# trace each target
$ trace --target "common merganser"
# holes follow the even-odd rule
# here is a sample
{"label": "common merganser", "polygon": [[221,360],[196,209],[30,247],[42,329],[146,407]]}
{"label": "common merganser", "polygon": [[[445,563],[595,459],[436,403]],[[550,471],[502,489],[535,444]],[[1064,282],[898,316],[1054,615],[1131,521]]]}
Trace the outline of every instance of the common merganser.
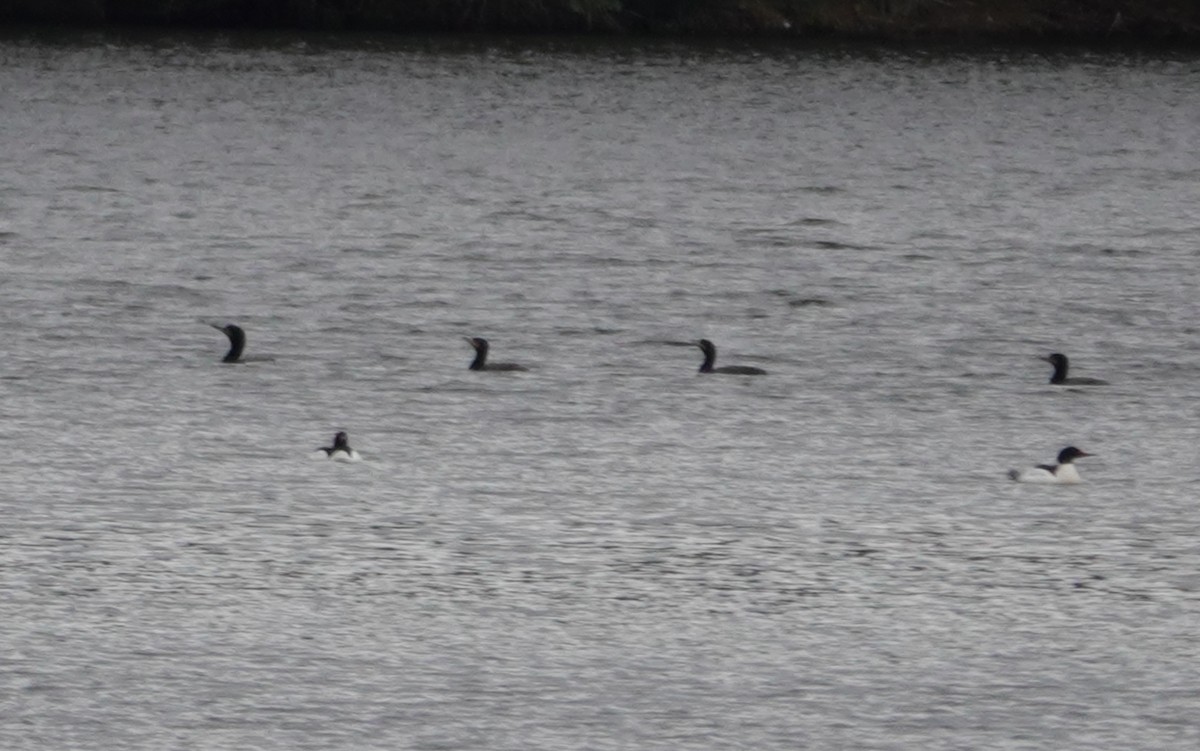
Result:
{"label": "common merganser", "polygon": [[487,340],[480,337],[467,337],[466,341],[475,349],[475,356],[469,367],[470,370],[477,371],[485,370],[490,371],[527,371],[526,367],[516,363],[488,363],[487,359],[489,348],[489,344]]}
{"label": "common merganser", "polygon": [[1057,463],[1053,465],[1039,465],[1023,470],[1011,469],[1008,474],[1010,478],[1018,482],[1035,483],[1046,483],[1075,484],[1083,482],[1073,463],[1075,459],[1092,455],[1073,446],[1069,446],[1060,451],[1057,457]]}
{"label": "common merganser", "polygon": [[334,438],[333,445],[329,447],[321,447],[316,450],[323,453],[325,458],[335,461],[352,462],[362,460],[357,451],[351,448],[348,443],[348,434],[344,431],[340,431],[335,434]]}
{"label": "common merganser", "polygon": [[766,375],[767,371],[758,367],[737,365],[733,366],[714,367],[717,352],[714,344],[706,339],[701,339],[696,344],[702,351],[705,359],[699,369],[700,374],[727,374],[750,375]]}

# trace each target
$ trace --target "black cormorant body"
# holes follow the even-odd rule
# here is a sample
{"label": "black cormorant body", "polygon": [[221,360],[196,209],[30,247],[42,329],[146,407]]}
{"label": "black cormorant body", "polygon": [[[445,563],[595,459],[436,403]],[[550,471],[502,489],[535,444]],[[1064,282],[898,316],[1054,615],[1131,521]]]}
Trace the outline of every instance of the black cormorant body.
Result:
{"label": "black cormorant body", "polygon": [[763,369],[751,366],[732,366],[714,367],[716,356],[716,347],[712,342],[706,339],[702,339],[697,344],[704,354],[704,360],[699,369],[699,373],[704,374],[764,375],[768,372]]}
{"label": "black cormorant body", "polygon": [[1100,379],[1084,377],[1085,378],[1068,377],[1069,362],[1067,356],[1059,353],[1054,353],[1043,358],[1054,366],[1054,371],[1049,382],[1055,385],[1107,385],[1106,381]]}
{"label": "black cormorant body", "polygon": [[516,363],[487,363],[487,358],[489,350],[489,344],[487,340],[480,337],[469,337],[465,338],[475,350],[475,356],[468,369],[475,371],[527,371],[525,367]]}

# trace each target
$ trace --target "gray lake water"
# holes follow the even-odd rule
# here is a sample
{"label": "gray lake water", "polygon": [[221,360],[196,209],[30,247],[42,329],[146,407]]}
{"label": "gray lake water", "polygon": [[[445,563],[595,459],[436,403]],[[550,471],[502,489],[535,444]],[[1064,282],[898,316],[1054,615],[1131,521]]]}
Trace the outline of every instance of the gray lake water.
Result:
{"label": "gray lake water", "polygon": [[[203,36],[9,36],[0,41],[0,441],[0,747],[7,749],[1195,749],[1200,741],[1200,450],[1200,57],[1160,53],[910,50],[559,41]],[[1087,450],[1081,486],[1017,485],[1005,470],[1047,461],[1069,443]],[[717,342],[719,363],[766,367],[768,377],[697,376],[699,337]],[[470,373],[467,335],[490,338],[493,359],[524,362],[529,373]],[[1050,351],[1071,354],[1074,372],[1112,383],[1080,390],[1048,386]],[[242,324],[256,363],[221,365],[227,342],[208,322]],[[344,465],[310,458],[342,428],[365,461]]]}

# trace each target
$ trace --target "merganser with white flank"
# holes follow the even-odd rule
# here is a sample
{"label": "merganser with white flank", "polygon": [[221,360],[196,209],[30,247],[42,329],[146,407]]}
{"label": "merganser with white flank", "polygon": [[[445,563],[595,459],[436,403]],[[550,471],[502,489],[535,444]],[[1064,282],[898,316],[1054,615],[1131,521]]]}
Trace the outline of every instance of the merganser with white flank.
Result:
{"label": "merganser with white flank", "polygon": [[349,446],[347,433],[344,431],[339,431],[334,437],[333,445],[329,447],[321,447],[316,450],[320,452],[324,454],[317,454],[318,457],[323,457],[333,461],[352,462],[361,461],[360,454]]}
{"label": "merganser with white flank", "polygon": [[1011,469],[1008,474],[1010,478],[1018,482],[1035,483],[1079,484],[1082,479],[1073,463],[1075,459],[1092,455],[1073,446],[1069,446],[1060,451],[1057,457],[1057,463],[1053,465],[1039,465],[1023,470]]}

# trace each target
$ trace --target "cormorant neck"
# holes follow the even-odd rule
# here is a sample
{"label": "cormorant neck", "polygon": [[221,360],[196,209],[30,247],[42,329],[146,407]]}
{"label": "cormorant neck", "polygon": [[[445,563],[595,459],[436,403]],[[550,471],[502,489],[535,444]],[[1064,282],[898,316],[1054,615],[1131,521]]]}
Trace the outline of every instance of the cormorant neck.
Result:
{"label": "cormorant neck", "polygon": [[226,332],[230,340],[231,345],[229,350],[221,362],[230,363],[237,362],[241,357],[245,344],[245,335],[241,330],[235,329]]}
{"label": "cormorant neck", "polygon": [[712,372],[715,362],[716,354],[715,347],[701,347],[704,354],[704,360],[698,371],[704,373],[708,373]]}
{"label": "cormorant neck", "polygon": [[488,349],[486,345],[476,345],[475,350],[475,356],[469,367],[470,370],[481,370],[485,368]]}
{"label": "cormorant neck", "polygon": [[1068,367],[1067,361],[1064,359],[1056,359],[1053,363],[1055,369],[1050,381],[1053,384],[1061,384],[1066,380]]}

